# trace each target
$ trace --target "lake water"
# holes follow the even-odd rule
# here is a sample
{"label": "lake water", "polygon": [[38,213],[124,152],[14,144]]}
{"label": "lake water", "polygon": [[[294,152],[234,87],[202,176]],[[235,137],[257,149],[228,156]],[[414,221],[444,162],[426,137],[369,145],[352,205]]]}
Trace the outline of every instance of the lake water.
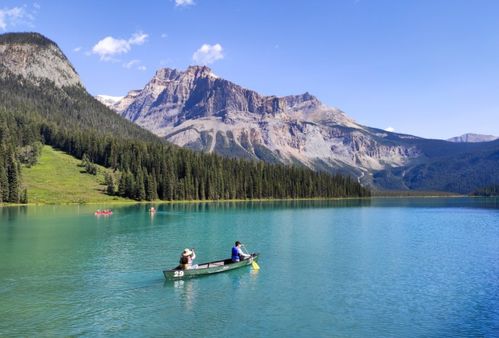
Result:
{"label": "lake water", "polygon": [[[371,200],[229,203],[157,205],[158,213],[152,217],[147,211],[150,205],[115,206],[112,217],[97,217],[92,214],[97,206],[40,206],[0,208],[0,336],[190,336],[217,337],[237,336],[250,337],[419,337],[499,337],[499,199],[449,199],[375,199]],[[186,247],[196,247],[197,263],[228,257],[234,240],[244,241],[250,251],[261,252],[259,272],[250,267],[210,276],[178,282],[165,281],[161,269],[176,266],[181,251]]]}

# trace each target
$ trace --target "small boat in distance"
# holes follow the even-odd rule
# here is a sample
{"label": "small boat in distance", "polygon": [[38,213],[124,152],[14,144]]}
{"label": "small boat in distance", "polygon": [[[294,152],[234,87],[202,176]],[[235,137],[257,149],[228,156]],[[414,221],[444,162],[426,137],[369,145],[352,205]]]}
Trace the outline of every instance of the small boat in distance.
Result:
{"label": "small boat in distance", "polygon": [[249,257],[238,262],[233,262],[231,258],[222,260],[199,264],[195,269],[182,270],[180,265],[173,269],[169,270],[164,270],[163,273],[167,280],[177,280],[186,278],[190,278],[217,273],[223,272],[239,268],[245,266],[250,265],[258,260],[259,253],[252,253]]}
{"label": "small boat in distance", "polygon": [[100,209],[98,210],[94,213],[94,215],[99,216],[109,216],[113,214],[112,210],[109,209],[101,210]]}

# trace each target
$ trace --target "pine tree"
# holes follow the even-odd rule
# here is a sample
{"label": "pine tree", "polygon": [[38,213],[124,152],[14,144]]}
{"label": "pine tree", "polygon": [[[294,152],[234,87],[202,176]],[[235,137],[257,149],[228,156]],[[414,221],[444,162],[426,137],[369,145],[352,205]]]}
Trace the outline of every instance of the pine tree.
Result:
{"label": "pine tree", "polygon": [[123,172],[120,177],[119,183],[118,186],[118,195],[122,197],[125,197],[127,192],[126,189],[127,182],[126,177],[126,172]]}
{"label": "pine tree", "polygon": [[141,169],[139,167],[135,180],[135,198],[140,201],[146,199],[145,183],[144,176],[144,175]]}
{"label": "pine tree", "polygon": [[7,166],[8,179],[9,183],[9,193],[7,201],[11,203],[19,203],[19,198],[20,180],[18,168],[17,163],[13,160],[15,159],[11,158],[10,161]]}
{"label": "pine tree", "polygon": [[27,188],[24,188],[22,191],[20,198],[20,203],[24,204],[28,204],[28,195]]}
{"label": "pine tree", "polygon": [[136,196],[136,192],[135,181],[134,176],[129,172],[126,173],[125,182],[125,197],[133,198]]}
{"label": "pine tree", "polygon": [[0,202],[7,202],[9,197],[9,183],[6,169],[5,162],[4,161],[0,161]]}
{"label": "pine tree", "polygon": [[145,199],[150,201],[154,200],[158,198],[156,188],[156,184],[151,174],[149,174],[145,176],[145,184],[146,188],[145,195]]}
{"label": "pine tree", "polygon": [[115,180],[113,174],[106,172],[105,175],[105,183],[107,187],[107,189],[106,190],[108,195],[114,195],[115,193]]}

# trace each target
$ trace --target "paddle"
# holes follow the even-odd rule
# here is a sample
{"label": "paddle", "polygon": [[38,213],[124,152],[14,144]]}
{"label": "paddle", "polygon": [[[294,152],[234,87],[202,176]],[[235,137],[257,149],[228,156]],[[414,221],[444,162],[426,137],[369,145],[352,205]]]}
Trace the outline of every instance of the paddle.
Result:
{"label": "paddle", "polygon": [[[259,270],[260,268],[256,261],[254,260],[252,260],[252,268],[255,270]],[[244,247],[244,248],[246,252],[246,254],[250,254],[249,253],[245,246],[244,245],[240,245],[243,247]]]}

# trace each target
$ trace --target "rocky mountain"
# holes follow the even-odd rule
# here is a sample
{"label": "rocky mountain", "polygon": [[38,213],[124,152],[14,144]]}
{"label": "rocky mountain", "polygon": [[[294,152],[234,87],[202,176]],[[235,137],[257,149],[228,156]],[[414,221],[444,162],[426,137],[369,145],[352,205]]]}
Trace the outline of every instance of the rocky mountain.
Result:
{"label": "rocky mountain", "polygon": [[135,99],[141,92],[141,90],[130,90],[127,95],[121,99],[108,106],[115,111],[122,111],[126,109]]}
{"label": "rocky mountain", "polygon": [[[494,163],[494,157],[481,152],[482,148],[475,148],[440,140],[429,140],[410,135],[394,133],[358,124],[339,109],[326,106],[310,93],[280,97],[261,95],[215,75],[211,69],[205,66],[192,66],[184,71],[166,68],[160,69],[143,89],[130,91],[122,100],[109,106],[117,113],[177,145],[209,153],[213,152],[226,156],[261,160],[275,163],[298,164],[317,170],[350,174],[362,183],[384,189],[425,189],[467,192],[468,188],[493,180],[499,174],[494,171],[484,178],[475,178],[467,185],[454,185],[455,176],[445,174],[446,166],[459,156],[461,162],[470,152],[488,159],[469,163],[469,167]],[[428,170],[436,170],[438,174],[428,176]],[[444,157],[443,164],[438,164]]]}
{"label": "rocky mountain", "polygon": [[215,152],[223,155],[262,160],[269,162],[304,165],[310,168],[351,174],[368,184],[372,182],[368,173],[390,166],[402,166],[424,155],[416,146],[406,142],[395,142],[391,139],[410,140],[417,137],[392,133],[366,127],[355,122],[339,109],[326,106],[310,93],[281,97],[261,95],[217,76],[207,66],[192,66],[184,71],[166,68],[158,70],[150,82],[141,90],[133,90],[122,100],[110,106],[122,116],[180,146],[207,152]]}
{"label": "rocky mountain", "polygon": [[486,135],[470,133],[467,133],[460,136],[450,138],[446,141],[452,142],[456,142],[458,143],[467,142],[471,143],[478,142],[488,142],[493,141],[497,139],[499,139],[499,137],[491,135]]}
{"label": "rocky mountain", "polygon": [[[14,203],[29,201],[30,190],[21,183],[23,165],[35,165],[42,145],[49,145],[86,162],[83,170],[88,174],[96,174],[95,163],[111,169],[106,176],[105,194],[140,200],[207,200],[263,198],[295,198],[357,196],[370,196],[370,191],[348,177],[315,172],[307,169],[228,159],[212,154],[202,154],[175,146],[117,114],[88,94],[69,62],[53,42],[38,34],[17,33],[0,35],[0,151],[0,202],[6,201]],[[132,91],[127,98],[133,97]]]}
{"label": "rocky mountain", "polygon": [[[29,114],[38,114],[37,119],[49,121],[51,125],[61,125],[67,128],[73,127],[87,136],[91,133],[98,134],[120,134],[129,139],[158,140],[156,136],[125,119],[117,115],[90,95],[84,87],[77,72],[57,44],[39,33],[6,33],[0,35],[0,105],[5,110],[0,111],[14,114],[19,110],[24,111],[22,117],[28,119]],[[25,135],[25,139],[32,139],[34,135]],[[35,130],[42,128],[38,125]]]}
{"label": "rocky mountain", "polygon": [[[57,87],[72,86],[82,86],[81,81],[76,71],[63,53],[55,43],[38,33],[8,33],[0,35],[0,67],[7,69],[14,74],[20,76],[25,80],[38,84],[46,80],[53,82]],[[0,76],[4,72],[0,72]]]}

